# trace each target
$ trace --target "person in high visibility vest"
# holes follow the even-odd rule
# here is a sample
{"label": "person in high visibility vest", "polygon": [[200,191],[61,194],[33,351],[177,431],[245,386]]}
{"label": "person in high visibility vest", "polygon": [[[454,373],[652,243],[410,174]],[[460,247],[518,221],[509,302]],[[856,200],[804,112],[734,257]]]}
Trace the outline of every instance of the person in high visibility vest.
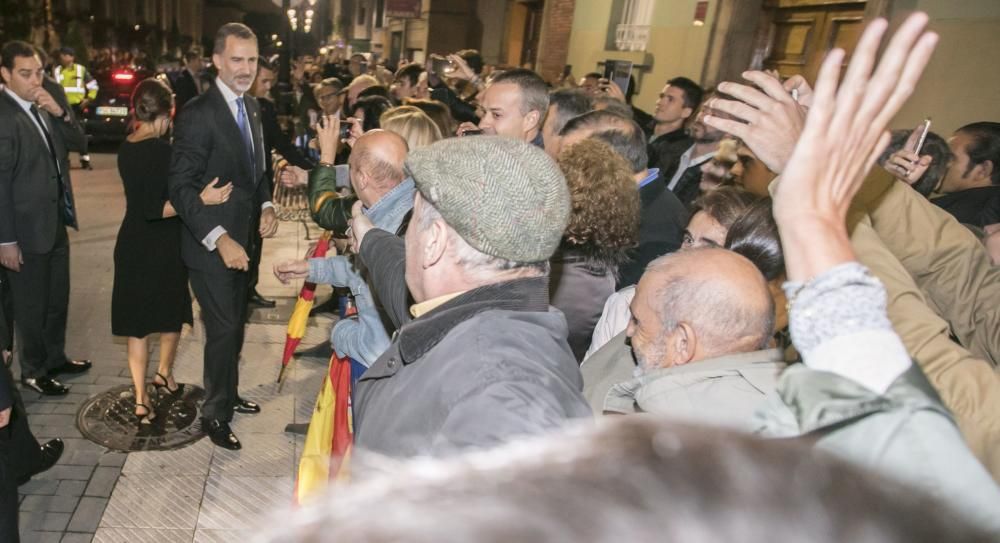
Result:
{"label": "person in high visibility vest", "polygon": [[[98,86],[97,81],[92,77],[84,66],[75,62],[75,51],[69,47],[63,47],[58,50],[59,64],[53,68],[53,77],[64,89],[68,102],[78,118],[82,119],[83,108],[91,101],[97,98]],[[85,137],[80,154],[81,167],[88,170],[92,169]]]}

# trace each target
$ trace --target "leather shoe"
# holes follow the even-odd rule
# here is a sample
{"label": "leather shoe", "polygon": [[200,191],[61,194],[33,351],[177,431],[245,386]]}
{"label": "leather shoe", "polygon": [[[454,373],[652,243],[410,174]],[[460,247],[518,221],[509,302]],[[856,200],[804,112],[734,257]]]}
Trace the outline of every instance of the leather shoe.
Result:
{"label": "leather shoe", "polygon": [[37,468],[30,474],[19,478],[17,482],[19,486],[29,481],[33,476],[46,471],[51,468],[57,463],[64,451],[64,444],[61,439],[57,438],[49,441],[41,445]]}
{"label": "leather shoe", "polygon": [[64,364],[48,371],[48,376],[53,376],[61,374],[76,374],[85,372],[92,368],[92,362],[89,360],[67,360]]}
{"label": "leather shoe", "polygon": [[44,395],[53,396],[60,396],[69,393],[69,387],[50,377],[44,376],[36,378],[25,378],[21,380],[23,385]]}
{"label": "leather shoe", "polygon": [[203,419],[202,420],[202,428],[208,435],[211,441],[218,446],[230,450],[240,450],[242,447],[241,443],[232,431],[228,422],[217,420]]}
{"label": "leather shoe", "polygon": [[276,306],[276,302],[265,298],[258,292],[254,290],[249,297],[249,303],[256,306],[261,307],[268,308],[272,308]]}
{"label": "leather shoe", "polygon": [[244,414],[258,414],[261,410],[260,406],[254,402],[238,397],[234,406],[234,412]]}

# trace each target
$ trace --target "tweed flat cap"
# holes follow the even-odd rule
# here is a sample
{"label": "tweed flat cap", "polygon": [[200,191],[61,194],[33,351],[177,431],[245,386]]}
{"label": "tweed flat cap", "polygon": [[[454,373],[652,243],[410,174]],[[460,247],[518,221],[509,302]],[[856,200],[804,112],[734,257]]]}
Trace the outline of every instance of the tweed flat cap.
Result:
{"label": "tweed flat cap", "polygon": [[485,254],[517,262],[541,262],[549,259],[559,245],[570,215],[570,197],[566,181],[555,162],[537,147],[512,138],[489,136],[470,136],[445,139],[430,146],[412,151],[405,162],[405,167],[423,198],[431,203],[441,214],[444,219],[468,244]]}

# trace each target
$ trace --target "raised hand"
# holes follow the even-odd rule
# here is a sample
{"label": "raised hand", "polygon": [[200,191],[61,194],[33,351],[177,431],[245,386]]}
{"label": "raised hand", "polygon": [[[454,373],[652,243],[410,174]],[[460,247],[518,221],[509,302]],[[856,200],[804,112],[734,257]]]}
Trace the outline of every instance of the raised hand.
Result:
{"label": "raised hand", "polygon": [[706,104],[712,109],[725,112],[733,116],[736,120],[707,115],[702,120],[707,124],[741,139],[772,172],[781,173],[788,162],[805,122],[806,108],[794,100],[790,92],[770,73],[759,71],[748,71],[743,73],[744,78],[755,84],[758,88],[733,82],[720,83],[718,87],[720,92],[733,96],[736,100],[713,98]]}
{"label": "raised hand", "polygon": [[839,75],[845,52],[836,48],[828,54],[821,66],[804,129],[775,191],[774,212],[785,250],[787,272],[790,280],[805,281],[834,266],[854,259],[845,224],[848,209],[864,178],[888,142],[889,135],[885,128],[911,94],[937,43],[937,34],[925,31],[928,15],[918,12],[908,17],[893,37],[876,67],[876,55],[888,25],[883,18],[869,24],[860,38],[842,82]]}
{"label": "raised hand", "polygon": [[882,167],[892,175],[910,185],[912,185],[918,181],[932,164],[932,156],[928,155],[921,156],[911,151],[904,149],[900,149],[891,155],[885,162]]}
{"label": "raised hand", "polygon": [[233,184],[231,182],[219,187],[216,186],[220,178],[216,177],[206,185],[200,194],[200,197],[204,205],[210,206],[219,205],[227,202],[229,199],[233,190]]}

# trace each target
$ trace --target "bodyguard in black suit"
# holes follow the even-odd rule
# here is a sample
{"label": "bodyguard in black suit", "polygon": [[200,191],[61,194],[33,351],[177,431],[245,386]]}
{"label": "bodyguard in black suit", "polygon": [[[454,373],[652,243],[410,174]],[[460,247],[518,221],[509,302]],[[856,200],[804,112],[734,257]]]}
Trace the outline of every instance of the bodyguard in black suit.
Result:
{"label": "bodyguard in black suit", "polygon": [[[266,181],[264,148],[259,105],[247,92],[254,79],[258,54],[256,37],[247,26],[237,23],[229,23],[220,28],[216,36],[213,61],[220,72],[215,82],[206,92],[189,102],[177,120],[169,181],[170,200],[186,226],[181,245],[182,256],[188,268],[192,287],[200,305],[205,326],[204,379],[206,398],[202,407],[203,427],[215,444],[230,449],[240,449],[241,444],[229,427],[233,412],[256,413],[260,407],[238,396],[238,365],[244,338],[244,326],[247,308],[248,252],[254,220],[259,216],[261,236],[271,237],[277,229],[277,220]],[[199,195],[209,182],[234,185],[231,195],[222,205],[204,206]]]}
{"label": "bodyguard in black suit", "polygon": [[2,75],[7,86],[0,96],[0,268],[10,286],[14,324],[19,342],[19,358],[23,384],[43,394],[58,395],[67,393],[69,389],[51,377],[59,373],[75,373],[88,370],[91,362],[69,360],[65,353],[65,336],[69,296],[69,246],[66,227],[78,227],[70,180],[66,140],[82,136],[73,126],[69,114],[42,86],[41,62],[29,44],[14,41],[4,45]]}
{"label": "bodyguard in black suit", "polygon": [[200,52],[193,50],[185,53],[184,58],[185,67],[177,77],[173,84],[173,88],[175,96],[175,105],[177,112],[181,111],[184,105],[192,99],[202,93],[202,83],[200,74],[204,68],[204,64]]}
{"label": "bodyguard in black suit", "polygon": [[[276,65],[263,58],[258,61],[258,69],[252,92],[257,99],[261,112],[261,122],[263,134],[266,170],[265,181],[268,185],[269,194],[273,194],[274,188],[273,180],[274,176],[271,159],[272,151],[275,151],[291,164],[306,170],[311,170],[315,165],[313,161],[303,155],[299,149],[293,144],[290,137],[282,131],[278,121],[276,106],[268,97],[271,89],[277,78]],[[259,269],[262,253],[262,239],[258,233],[254,238],[250,254],[248,294],[251,306],[274,307],[276,302],[264,298],[256,289],[258,283]]]}

